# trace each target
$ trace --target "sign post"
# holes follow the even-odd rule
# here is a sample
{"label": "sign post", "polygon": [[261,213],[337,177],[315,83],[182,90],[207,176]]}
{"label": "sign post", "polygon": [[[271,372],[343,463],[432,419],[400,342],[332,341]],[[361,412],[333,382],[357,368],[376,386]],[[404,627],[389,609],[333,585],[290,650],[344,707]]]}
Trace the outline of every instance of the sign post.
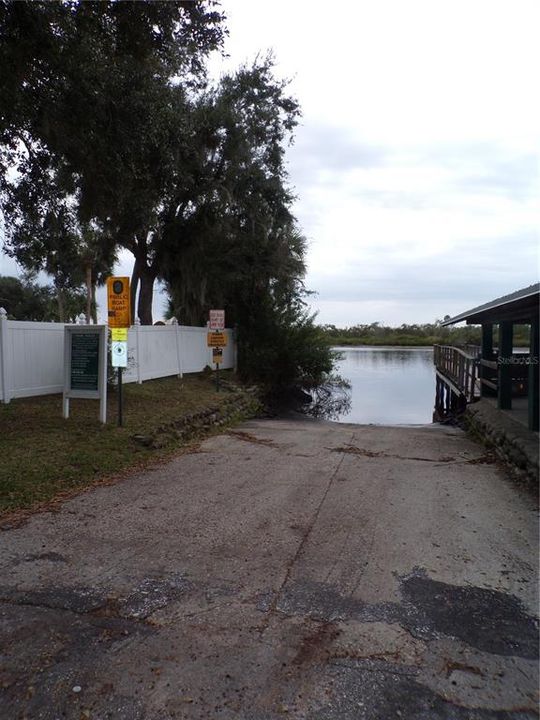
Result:
{"label": "sign post", "polygon": [[209,322],[208,326],[210,331],[207,336],[207,343],[208,347],[212,347],[212,359],[216,366],[216,392],[219,392],[219,369],[222,362],[223,353],[222,348],[227,346],[227,337],[224,332],[225,326],[225,311],[222,309],[214,309],[209,311]]}
{"label": "sign post", "polygon": [[105,325],[99,326],[64,326],[64,379],[63,402],[63,415],[65,419],[69,418],[69,407],[71,398],[100,399],[100,421],[106,424],[107,364],[107,329]]}
{"label": "sign post", "polygon": [[108,277],[107,282],[108,316],[108,324],[111,331],[111,350],[112,366],[117,368],[118,378],[118,425],[123,426],[123,410],[122,377],[123,368],[127,367],[127,335],[131,322],[131,306],[129,277]]}

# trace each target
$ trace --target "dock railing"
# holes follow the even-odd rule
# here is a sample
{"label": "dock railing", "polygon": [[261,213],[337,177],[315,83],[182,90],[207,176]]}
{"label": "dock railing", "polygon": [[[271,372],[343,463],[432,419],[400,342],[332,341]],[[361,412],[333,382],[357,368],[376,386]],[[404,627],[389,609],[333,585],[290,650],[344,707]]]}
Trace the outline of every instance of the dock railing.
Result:
{"label": "dock railing", "polygon": [[442,379],[451,385],[453,391],[463,396],[467,403],[474,402],[481,395],[477,384],[478,370],[478,357],[476,352],[464,350],[453,346],[434,345],[434,363],[438,374],[442,375]]}

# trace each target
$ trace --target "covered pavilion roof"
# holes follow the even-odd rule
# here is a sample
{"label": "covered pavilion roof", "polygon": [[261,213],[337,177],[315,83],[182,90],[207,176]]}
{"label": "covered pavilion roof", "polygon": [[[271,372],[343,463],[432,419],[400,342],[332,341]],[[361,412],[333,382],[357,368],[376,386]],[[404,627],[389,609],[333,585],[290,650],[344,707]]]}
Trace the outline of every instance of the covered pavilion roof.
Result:
{"label": "covered pavilion roof", "polygon": [[534,284],[471,309],[442,322],[443,327],[465,321],[468,324],[498,323],[506,321],[526,324],[539,315],[540,301],[540,283]]}

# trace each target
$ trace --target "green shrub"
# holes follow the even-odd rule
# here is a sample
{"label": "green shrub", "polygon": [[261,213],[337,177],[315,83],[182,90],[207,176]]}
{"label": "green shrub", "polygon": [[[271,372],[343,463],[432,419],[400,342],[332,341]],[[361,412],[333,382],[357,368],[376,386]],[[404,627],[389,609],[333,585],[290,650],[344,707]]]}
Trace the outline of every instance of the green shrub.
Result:
{"label": "green shrub", "polygon": [[269,390],[278,390],[294,385],[305,388],[310,388],[323,382],[333,369],[337,355],[329,346],[321,330],[314,323],[314,316],[309,315],[303,308],[296,306],[281,312],[262,307],[249,325],[240,326],[238,338],[239,368],[240,374],[247,380],[256,381]]}

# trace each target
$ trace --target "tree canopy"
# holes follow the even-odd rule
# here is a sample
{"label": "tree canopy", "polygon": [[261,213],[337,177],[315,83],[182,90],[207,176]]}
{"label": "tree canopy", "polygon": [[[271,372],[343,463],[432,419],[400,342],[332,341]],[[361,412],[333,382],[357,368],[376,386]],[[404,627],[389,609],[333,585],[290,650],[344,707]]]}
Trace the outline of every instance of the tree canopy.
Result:
{"label": "tree canopy", "polygon": [[39,285],[27,277],[19,278],[7,276],[0,276],[0,306],[6,310],[9,319],[28,321],[62,321],[67,318],[74,320],[83,311],[85,299],[82,293],[70,290],[64,294],[64,307],[65,319],[60,316],[54,287]]}
{"label": "tree canopy", "polygon": [[[187,95],[205,82],[205,56],[223,43],[222,16],[211,2],[19,2],[3,1],[0,5],[0,62],[4,69],[0,82],[0,164],[5,180],[5,212],[9,226],[8,249],[23,263],[27,258],[27,237],[35,231],[36,223],[27,210],[32,205],[43,223],[52,206],[56,228],[64,241],[73,234],[74,224],[100,223],[113,247],[123,247],[134,253],[139,277],[156,276],[151,238],[164,191],[184,145],[180,134]],[[47,269],[47,248],[33,247],[32,258],[43,249],[43,269]],[[17,176],[10,182],[9,171]]]}
{"label": "tree canopy", "polygon": [[63,0],[44,2],[0,0],[0,152],[1,200],[6,223],[8,252],[30,271],[44,270],[52,277],[61,314],[63,293],[86,285],[89,300],[122,248],[133,254],[132,308],[143,324],[152,323],[153,281],[163,279],[171,297],[171,309],[183,322],[204,323],[209,307],[225,307],[229,324],[238,324],[244,372],[286,381],[324,373],[331,365],[330,356],[304,306],[305,240],[292,212],[294,196],[288,182],[284,156],[301,112],[286,83],[275,78],[272,57],[264,57],[210,84],[205,63],[210,53],[221,50],[226,32],[224,15],[213,0],[142,1],[138,2]]}

